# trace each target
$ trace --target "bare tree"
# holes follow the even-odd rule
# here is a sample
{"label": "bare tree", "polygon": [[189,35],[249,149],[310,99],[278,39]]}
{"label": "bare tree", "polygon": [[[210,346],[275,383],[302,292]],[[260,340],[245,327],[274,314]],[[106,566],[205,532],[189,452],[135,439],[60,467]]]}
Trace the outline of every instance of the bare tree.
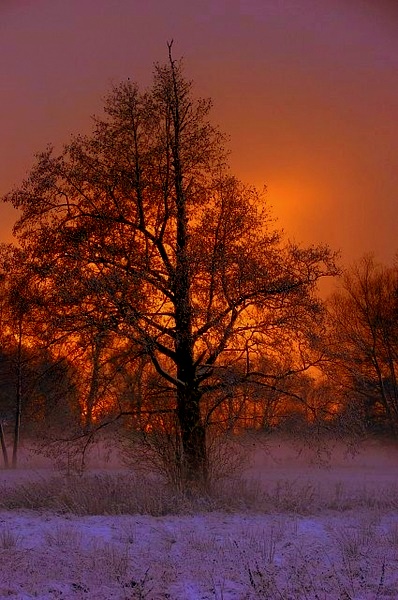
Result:
{"label": "bare tree", "polygon": [[[1,276],[1,310],[0,365],[1,409],[8,422],[13,422],[13,431],[8,433],[12,439],[12,467],[17,467],[22,430],[39,433],[40,437],[44,438],[44,429],[48,429],[58,411],[64,415],[72,416],[71,398],[73,397],[71,378],[72,371],[66,358],[49,352],[49,346],[42,335],[42,329],[48,330],[48,320],[43,324],[43,314],[38,308],[32,283],[33,278],[25,262],[26,256],[20,249],[2,246],[0,254]],[[8,465],[7,447],[5,437],[5,430],[2,426],[1,440],[5,464]],[[63,406],[59,411],[61,400]]]}
{"label": "bare tree", "polygon": [[341,291],[332,298],[330,304],[330,356],[332,360],[329,369],[329,375],[337,382],[343,396],[348,396],[351,406],[355,398],[360,412],[368,427],[374,427],[378,422],[386,425],[395,436],[398,431],[398,335],[397,307],[398,273],[396,267],[387,267],[377,263],[372,256],[365,256],[348,270],[343,277]]}
{"label": "bare tree", "polygon": [[[12,458],[12,468],[17,466],[20,441],[23,395],[23,385],[26,357],[24,353],[24,342],[28,332],[26,325],[26,315],[28,311],[28,305],[25,294],[22,290],[24,283],[23,279],[15,277],[11,286],[10,279],[2,269],[1,278],[2,287],[1,350],[4,358],[8,352],[8,360],[10,364],[9,374],[13,383],[13,410],[14,424]],[[1,435],[4,461],[8,466],[8,459],[3,426]],[[1,259],[3,260],[9,249],[3,245]]]}
{"label": "bare tree", "polygon": [[[0,279],[0,345],[1,351],[3,351],[8,332],[7,331],[7,316],[8,318],[5,278],[3,275]],[[6,469],[9,467],[9,462],[8,451],[4,426],[4,418],[3,407],[0,416],[0,441],[4,465]],[[3,405],[3,398],[1,398],[2,402]]]}
{"label": "bare tree", "polygon": [[303,347],[323,313],[316,295],[316,283],[320,277],[336,274],[334,256],[327,247],[301,248],[286,242],[275,228],[262,193],[241,183],[228,172],[222,134],[209,122],[210,101],[194,98],[191,82],[184,77],[181,63],[173,60],[170,43],[168,64],[155,66],[153,87],[143,92],[129,80],[115,87],[106,101],[104,117],[96,118],[92,136],[76,136],[58,157],[49,149],[38,156],[36,165],[22,186],[4,198],[20,210],[22,215],[15,228],[25,252],[30,256],[31,271],[40,280],[57,319],[74,319],[74,328],[102,319],[102,327],[117,336],[121,345],[128,341],[136,352],[147,355],[162,381],[168,399],[171,394],[180,446],[176,455],[184,481],[204,482],[207,476],[206,421],[203,400],[212,395],[219,404],[226,399],[230,390],[241,382],[270,385],[270,377],[257,368],[259,354],[278,354],[277,338],[283,335],[294,350]]}

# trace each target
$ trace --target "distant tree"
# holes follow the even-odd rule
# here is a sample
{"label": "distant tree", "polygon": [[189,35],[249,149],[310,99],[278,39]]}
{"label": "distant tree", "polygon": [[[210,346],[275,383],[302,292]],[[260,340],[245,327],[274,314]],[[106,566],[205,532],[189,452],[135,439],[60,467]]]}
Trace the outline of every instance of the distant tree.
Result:
{"label": "distant tree", "polygon": [[[7,307],[7,300],[5,290],[5,280],[4,276],[0,276],[0,352],[4,351],[5,340],[7,336],[7,318],[8,314]],[[4,426],[5,417],[7,416],[4,411],[3,406],[0,407],[0,441],[2,452],[3,460],[5,468],[9,468],[9,458]],[[0,402],[2,406],[4,402],[4,394],[0,394]]]}
{"label": "distant tree", "polygon": [[[41,336],[42,324],[31,284],[31,273],[26,270],[24,262],[25,257],[19,248],[13,250],[9,247],[3,246],[0,252],[1,275],[0,368],[0,416],[7,424],[8,435],[10,436],[10,424],[13,423],[12,440],[12,467],[17,466],[21,434],[22,428],[25,432],[45,438],[44,432],[54,428],[57,416],[62,412],[70,418],[73,412],[73,386],[71,376],[72,370],[64,356],[60,357],[50,353],[48,345]],[[5,437],[4,428],[1,430],[4,463],[8,466],[8,454]]]}
{"label": "distant tree", "polygon": [[337,387],[352,409],[355,405],[364,425],[371,429],[377,427],[387,429],[396,436],[398,432],[398,319],[397,307],[398,273],[397,267],[387,267],[377,263],[372,256],[365,256],[344,274],[341,291],[333,296],[330,303],[330,359],[329,374],[336,383]]}
{"label": "distant tree", "polygon": [[44,295],[50,300],[53,319],[73,320],[73,328],[101,322],[102,330],[117,337],[121,345],[129,343],[133,357],[146,355],[161,381],[165,392],[163,405],[158,398],[153,414],[173,414],[178,442],[175,456],[185,483],[207,481],[206,401],[211,395],[216,403],[227,401],[233,388],[244,383],[271,385],[270,375],[257,369],[259,355],[278,355],[278,337],[284,335],[290,348],[301,348],[322,316],[321,304],[316,295],[316,283],[321,277],[337,273],[333,253],[325,246],[302,248],[284,242],[279,231],[275,230],[262,194],[228,174],[223,135],[209,122],[210,101],[194,98],[191,82],[184,77],[181,63],[173,60],[170,43],[168,64],[155,66],[152,88],[143,92],[129,80],[115,87],[107,98],[104,117],[96,119],[92,136],[76,136],[57,157],[50,148],[38,156],[36,165],[23,185],[4,198],[22,212],[15,229],[24,252],[28,255],[31,272],[41,283]]}
{"label": "distant tree", "polygon": [[[26,316],[28,309],[28,305],[22,279],[15,276],[12,284],[3,267],[1,273],[1,288],[2,298],[1,341],[2,363],[10,363],[5,370],[8,384],[12,382],[13,390],[11,394],[13,419],[14,423],[12,459],[12,466],[17,467],[18,452],[20,441],[20,435],[23,395],[23,385],[25,361],[24,352],[24,338],[27,337]],[[7,247],[1,247],[1,261],[10,253]],[[9,461],[3,450],[6,465]],[[8,406],[8,417],[10,413],[10,406]],[[3,409],[8,403],[3,403]]]}

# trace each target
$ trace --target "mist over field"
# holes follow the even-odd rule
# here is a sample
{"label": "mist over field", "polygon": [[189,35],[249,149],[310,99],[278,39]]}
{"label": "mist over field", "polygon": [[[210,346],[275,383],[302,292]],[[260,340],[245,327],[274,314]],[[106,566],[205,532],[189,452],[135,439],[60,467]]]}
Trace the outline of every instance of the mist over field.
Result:
{"label": "mist over field", "polygon": [[79,475],[64,463],[63,470],[52,462],[23,451],[19,470],[1,470],[0,531],[0,598],[125,599],[141,598],[182,600],[215,599],[295,599],[378,600],[396,598],[398,586],[398,486],[397,482],[398,446],[394,443],[372,440],[355,444],[325,442],[319,445],[275,437],[268,439],[258,434],[235,442],[233,450],[242,456],[243,469],[214,484],[207,494],[196,495],[173,491],[152,473],[133,472],[104,447],[92,446],[87,471]]}

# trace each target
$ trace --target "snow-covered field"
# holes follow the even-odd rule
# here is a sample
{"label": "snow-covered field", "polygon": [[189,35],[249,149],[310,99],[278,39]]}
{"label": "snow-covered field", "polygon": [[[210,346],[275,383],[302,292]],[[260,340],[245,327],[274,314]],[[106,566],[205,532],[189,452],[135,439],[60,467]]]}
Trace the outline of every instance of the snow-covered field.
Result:
{"label": "snow-covered field", "polygon": [[46,468],[0,472],[0,599],[144,599],[197,600],[201,599],[338,600],[367,600],[398,599],[398,446],[369,443],[354,458],[345,456],[343,447],[333,450],[329,466],[314,464],[308,452],[300,452],[286,441],[272,442],[268,452],[254,448],[252,465],[246,472],[246,481],[236,480],[224,486],[215,497],[196,500],[173,497],[162,492],[156,497],[156,485],[109,465],[85,477],[68,479]]}

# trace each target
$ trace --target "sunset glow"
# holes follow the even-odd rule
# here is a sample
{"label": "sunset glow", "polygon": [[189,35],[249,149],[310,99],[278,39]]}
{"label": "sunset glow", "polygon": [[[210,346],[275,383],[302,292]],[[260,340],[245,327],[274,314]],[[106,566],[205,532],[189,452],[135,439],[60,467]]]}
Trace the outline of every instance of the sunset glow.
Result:
{"label": "sunset glow", "polygon": [[[199,5],[175,0],[170,6],[158,1],[143,5],[122,0],[116,7],[107,1],[67,2],[14,0],[0,3],[0,46],[2,57],[2,106],[0,162],[0,194],[18,184],[31,165],[33,154],[52,142],[58,147],[72,134],[90,129],[90,115],[101,111],[102,99],[111,85],[128,77],[146,85],[153,62],[166,55],[166,41],[174,38],[176,55],[182,55],[199,95],[212,96],[214,103],[213,118],[230,137],[232,171],[246,182],[268,187],[268,200],[286,233],[304,243],[324,241],[337,249],[341,248],[346,262],[373,249],[381,260],[391,260],[396,250],[396,203],[398,184],[398,127],[396,117],[398,97],[398,61],[397,10],[393,2],[304,0],[298,9],[295,2],[230,1],[209,0]],[[8,242],[17,213],[10,206],[1,207],[1,238]]]}
{"label": "sunset glow", "polygon": [[167,598],[174,600],[270,598],[348,600],[398,598],[397,468],[398,460],[398,254],[397,231],[398,157],[398,4],[384,0],[149,0],[142,2],[127,0],[0,0],[1,103],[0,132],[0,459],[0,598]]}

